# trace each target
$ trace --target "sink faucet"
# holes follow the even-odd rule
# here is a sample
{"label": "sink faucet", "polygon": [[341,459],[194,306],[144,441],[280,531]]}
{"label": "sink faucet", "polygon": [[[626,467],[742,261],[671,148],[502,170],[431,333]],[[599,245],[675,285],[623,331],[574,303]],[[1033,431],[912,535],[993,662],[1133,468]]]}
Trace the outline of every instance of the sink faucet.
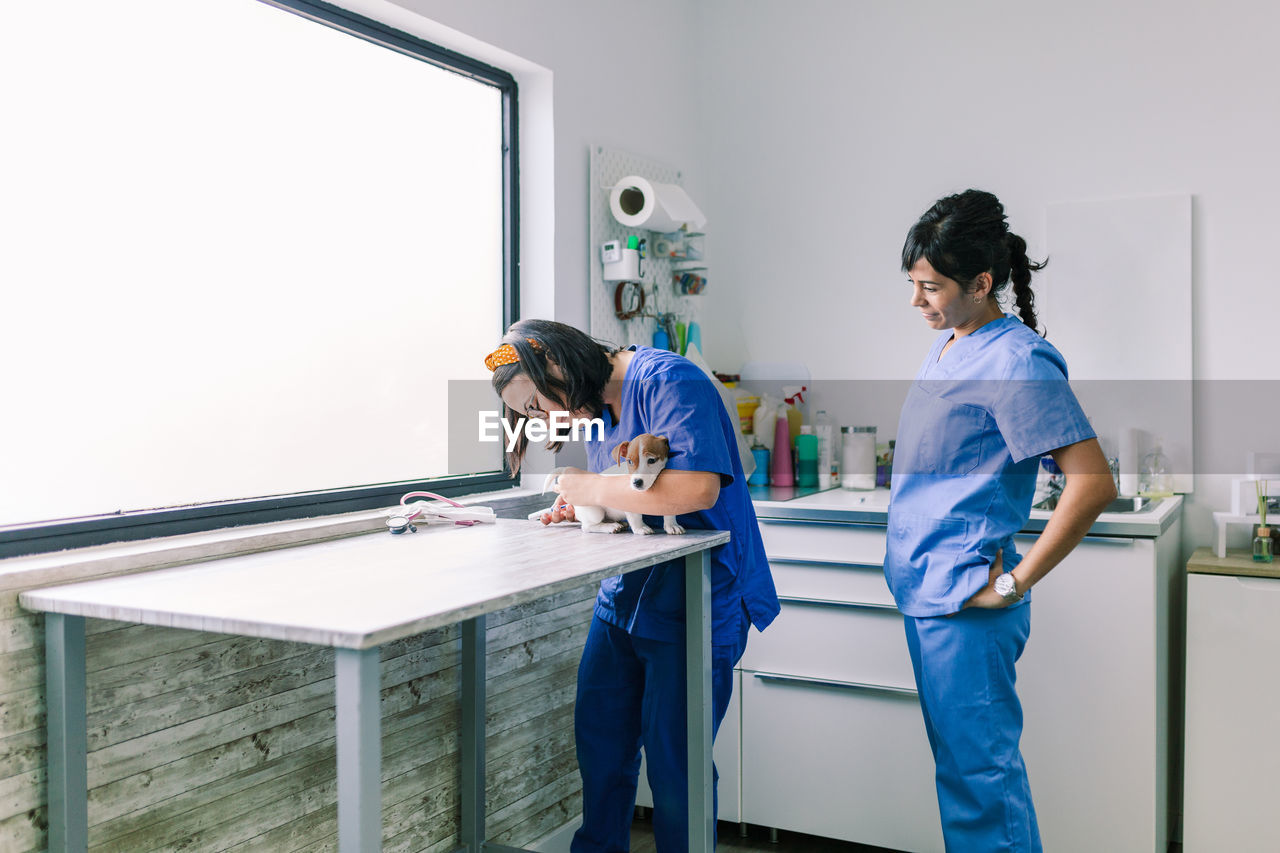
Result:
{"label": "sink faucet", "polygon": [[1117,496],[1121,495],[1120,486],[1119,461],[1117,457],[1108,457],[1107,461],[1110,472],[1112,476]]}

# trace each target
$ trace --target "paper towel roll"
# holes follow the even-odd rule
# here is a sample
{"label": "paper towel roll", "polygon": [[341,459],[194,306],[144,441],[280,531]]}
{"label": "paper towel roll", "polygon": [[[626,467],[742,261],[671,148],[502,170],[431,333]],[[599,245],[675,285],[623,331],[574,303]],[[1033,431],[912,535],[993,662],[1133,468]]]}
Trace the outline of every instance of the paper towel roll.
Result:
{"label": "paper towel roll", "polygon": [[619,223],[628,228],[643,229],[665,233],[679,230],[686,222],[695,228],[701,228],[705,223],[705,217],[680,186],[672,184],[653,183],[642,177],[633,175],[620,179],[613,188],[610,195],[610,209],[613,216]]}

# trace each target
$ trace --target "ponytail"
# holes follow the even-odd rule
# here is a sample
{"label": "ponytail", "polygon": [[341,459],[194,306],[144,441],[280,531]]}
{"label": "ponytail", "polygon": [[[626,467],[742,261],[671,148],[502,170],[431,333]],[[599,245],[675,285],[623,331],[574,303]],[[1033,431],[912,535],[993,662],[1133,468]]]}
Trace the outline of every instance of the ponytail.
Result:
{"label": "ponytail", "polygon": [[1039,263],[1031,262],[1027,255],[1025,239],[1009,231],[1005,239],[1009,254],[1009,277],[1012,284],[1015,301],[1022,322],[1033,330],[1037,330],[1037,319],[1034,307],[1034,294],[1030,286],[1032,272],[1043,269],[1048,260]]}

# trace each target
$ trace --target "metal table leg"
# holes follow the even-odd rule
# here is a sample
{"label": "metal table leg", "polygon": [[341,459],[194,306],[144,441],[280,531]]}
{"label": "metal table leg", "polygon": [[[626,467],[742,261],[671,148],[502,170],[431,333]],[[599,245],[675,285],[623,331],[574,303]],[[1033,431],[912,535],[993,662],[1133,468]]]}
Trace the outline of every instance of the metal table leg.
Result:
{"label": "metal table leg", "polygon": [[461,623],[461,753],[460,757],[461,785],[461,815],[460,838],[462,849],[477,853],[481,850],[485,840],[485,687],[486,675],[485,656],[486,622],[484,614]]}
{"label": "metal table leg", "polygon": [[710,648],[711,608],[710,551],[703,550],[685,557],[687,697],[687,714],[689,793],[688,813],[689,851],[710,853],[714,848],[714,824],[712,758],[712,682]]}
{"label": "metal table leg", "polygon": [[85,644],[85,617],[48,613],[45,617],[46,651],[46,691],[47,713],[49,826],[48,849],[53,853],[82,853],[87,850],[87,764]]}
{"label": "metal table leg", "polygon": [[369,853],[381,850],[381,761],[380,654],[378,646],[367,650],[336,649],[335,658],[339,852],[344,853]]}

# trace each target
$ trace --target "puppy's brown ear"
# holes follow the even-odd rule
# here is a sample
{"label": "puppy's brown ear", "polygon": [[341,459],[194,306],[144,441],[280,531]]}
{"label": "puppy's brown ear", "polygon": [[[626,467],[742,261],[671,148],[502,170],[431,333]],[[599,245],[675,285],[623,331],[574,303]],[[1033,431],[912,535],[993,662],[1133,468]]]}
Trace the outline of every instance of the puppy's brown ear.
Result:
{"label": "puppy's brown ear", "polygon": [[634,472],[638,467],[640,463],[640,456],[647,442],[639,439],[643,438],[639,436],[631,441],[627,454],[629,469]]}
{"label": "puppy's brown ear", "polygon": [[612,450],[611,455],[615,463],[615,464],[621,461],[621,457],[625,454],[627,454],[630,442],[624,441],[618,445]]}
{"label": "puppy's brown ear", "polygon": [[669,456],[670,450],[668,439],[664,436],[656,436],[656,441],[660,443],[660,448],[664,454]]}

